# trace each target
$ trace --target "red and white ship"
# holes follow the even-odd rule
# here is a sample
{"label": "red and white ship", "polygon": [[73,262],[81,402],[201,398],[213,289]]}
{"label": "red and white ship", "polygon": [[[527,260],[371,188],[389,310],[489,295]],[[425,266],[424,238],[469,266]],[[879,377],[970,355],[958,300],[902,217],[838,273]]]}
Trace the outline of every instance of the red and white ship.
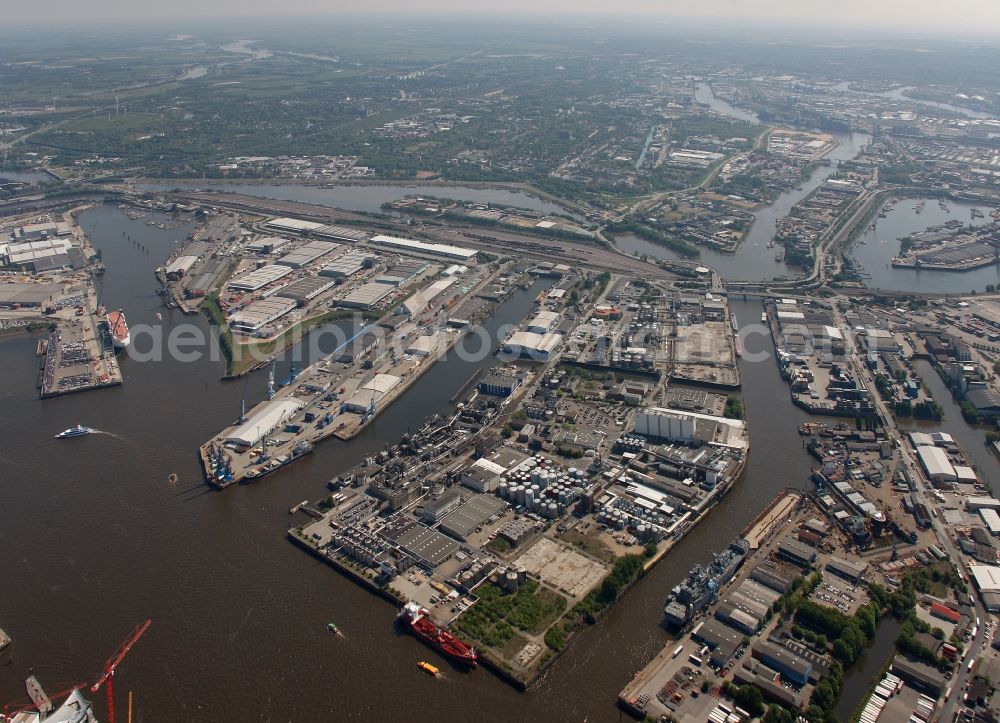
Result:
{"label": "red and white ship", "polygon": [[416,636],[453,661],[474,667],[477,665],[478,655],[474,648],[460,640],[449,632],[441,628],[432,621],[428,611],[413,602],[409,602],[404,607],[399,617],[410,629]]}
{"label": "red and white ship", "polygon": [[106,318],[111,335],[113,344],[116,350],[124,350],[130,343],[130,338],[129,331],[124,314],[121,310],[116,310],[108,313]]}

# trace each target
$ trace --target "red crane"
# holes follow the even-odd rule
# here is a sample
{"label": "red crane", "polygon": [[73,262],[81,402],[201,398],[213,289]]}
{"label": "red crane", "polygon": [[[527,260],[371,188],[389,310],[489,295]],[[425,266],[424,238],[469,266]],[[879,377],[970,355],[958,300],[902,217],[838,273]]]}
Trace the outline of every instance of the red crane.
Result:
{"label": "red crane", "polygon": [[129,651],[151,625],[151,620],[147,619],[135,628],[127,639],[120,645],[118,649],[105,663],[102,673],[90,689],[92,693],[97,693],[102,684],[106,684],[108,719],[109,723],[115,723],[113,685],[113,681],[115,670]]}

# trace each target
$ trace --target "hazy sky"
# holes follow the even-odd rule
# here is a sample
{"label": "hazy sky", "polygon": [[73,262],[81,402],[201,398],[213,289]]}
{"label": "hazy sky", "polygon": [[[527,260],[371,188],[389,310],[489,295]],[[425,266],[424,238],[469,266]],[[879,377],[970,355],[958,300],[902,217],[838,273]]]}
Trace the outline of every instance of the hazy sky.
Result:
{"label": "hazy sky", "polygon": [[179,19],[184,17],[329,14],[341,12],[409,14],[426,13],[468,14],[583,14],[644,15],[721,18],[728,20],[750,17],[766,20],[787,20],[819,25],[831,22],[865,27],[939,29],[951,31],[963,30],[980,35],[1000,32],[1000,0],[786,0],[500,0],[496,3],[473,0],[355,0],[173,0],[167,2],[153,0],[12,0],[4,4],[2,15],[8,21],[88,20],[108,16],[132,19],[168,17]]}

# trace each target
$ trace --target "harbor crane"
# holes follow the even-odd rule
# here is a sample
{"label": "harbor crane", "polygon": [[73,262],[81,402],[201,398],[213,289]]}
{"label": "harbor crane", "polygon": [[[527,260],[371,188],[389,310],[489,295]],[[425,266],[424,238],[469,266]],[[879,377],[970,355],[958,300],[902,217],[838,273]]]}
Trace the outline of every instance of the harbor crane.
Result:
{"label": "harbor crane", "polygon": [[107,659],[101,674],[90,689],[92,693],[97,693],[101,686],[105,684],[107,699],[108,723],[115,723],[113,684],[115,671],[125,656],[151,625],[151,619],[146,619],[143,623],[139,624],[111,657]]}

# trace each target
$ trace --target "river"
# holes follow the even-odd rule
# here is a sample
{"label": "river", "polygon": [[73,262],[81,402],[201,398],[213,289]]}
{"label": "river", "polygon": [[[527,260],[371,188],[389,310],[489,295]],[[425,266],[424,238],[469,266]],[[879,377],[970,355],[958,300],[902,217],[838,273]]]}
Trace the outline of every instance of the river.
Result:
{"label": "river", "polygon": [[0,180],[27,182],[33,185],[44,182],[55,182],[54,178],[45,172],[32,170],[28,171],[0,169]]}
{"label": "river", "polygon": [[383,213],[382,205],[409,196],[428,196],[480,203],[489,203],[520,207],[552,214],[563,214],[581,218],[556,204],[522,192],[502,189],[439,185],[347,185],[321,186],[298,184],[271,184],[241,183],[204,179],[196,181],[169,180],[138,184],[143,190],[160,191],[188,187],[274,199],[331,206],[356,212]]}
{"label": "river", "polygon": [[[868,228],[851,247],[850,256],[860,263],[870,278],[865,279],[866,286],[878,289],[932,293],[966,293],[974,290],[982,293],[987,285],[1000,283],[1000,267],[992,265],[966,271],[922,270],[892,267],[890,262],[900,251],[900,239],[933,226],[939,226],[950,220],[959,220],[964,225],[982,226],[994,222],[989,215],[990,206],[945,201],[948,210],[941,209],[936,198],[905,198],[899,200],[893,209],[886,211],[886,218],[875,218],[875,229]],[[971,218],[971,208],[978,208],[984,212],[984,218]],[[921,199],[926,203],[919,214],[914,207]]]}
{"label": "river", "polygon": [[[285,541],[291,504],[323,495],[326,480],[397,438],[431,412],[443,409],[476,368],[453,355],[430,371],[352,442],[325,441],[310,456],[256,484],[213,493],[203,482],[196,447],[236,417],[244,384],[220,382],[222,363],[122,360],[126,383],[118,388],[43,401],[36,398],[36,334],[0,340],[5,373],[0,381],[4,524],[0,529],[0,565],[9,594],[0,623],[14,638],[13,665],[0,668],[0,700],[20,698],[22,676],[30,665],[54,691],[57,681],[90,679],[136,623],[149,616],[154,624],[115,676],[120,700],[133,689],[138,721],[443,720],[463,710],[482,721],[617,721],[616,693],[668,640],[660,628],[663,596],[697,562],[705,562],[739,532],[784,485],[802,486],[811,463],[795,430],[807,416],[792,405],[773,360],[741,364],[753,448],[746,473],[727,498],[597,625],[583,632],[537,687],[521,695],[484,670],[463,674],[446,666],[443,680],[431,682],[413,664],[434,654],[416,640],[393,629],[393,609]],[[110,307],[123,307],[134,325],[154,322],[158,304],[153,271],[185,229],[165,231],[128,219],[111,205],[83,213],[82,221],[108,264],[101,297]],[[538,285],[505,303],[488,326],[519,320],[530,311]],[[79,421],[104,432],[77,440],[54,440],[51,435]],[[733,300],[734,313],[748,330],[759,317],[760,303]],[[261,400],[266,376],[261,371],[248,379],[248,402]],[[163,310],[167,328],[185,320],[208,332],[203,319]],[[767,335],[747,336],[746,352],[773,348]],[[344,639],[331,638],[324,626],[332,618],[345,630]],[[141,240],[151,253],[143,253],[122,234]],[[180,476],[175,486],[166,481],[170,472]]]}

